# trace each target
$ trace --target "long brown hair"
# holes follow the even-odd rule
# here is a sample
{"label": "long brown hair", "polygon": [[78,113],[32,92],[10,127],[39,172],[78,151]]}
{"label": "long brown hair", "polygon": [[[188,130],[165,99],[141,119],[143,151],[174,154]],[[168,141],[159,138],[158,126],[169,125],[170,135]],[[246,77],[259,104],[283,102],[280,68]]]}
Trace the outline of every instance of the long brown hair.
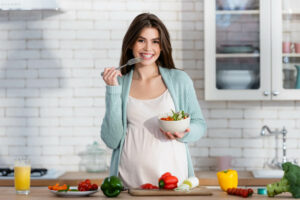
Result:
{"label": "long brown hair", "polygon": [[[148,27],[155,28],[159,31],[160,40],[161,52],[159,57],[156,62],[156,64],[162,67],[171,69],[175,67],[172,56],[172,50],[169,33],[167,29],[163,23],[156,15],[149,13],[143,13],[135,17],[135,18],[130,25],[123,39],[122,47],[122,51],[120,61],[120,65],[124,65],[129,59],[134,58],[132,50],[133,46],[140,34],[143,28]],[[121,69],[122,74],[128,73],[134,66],[127,66]]]}

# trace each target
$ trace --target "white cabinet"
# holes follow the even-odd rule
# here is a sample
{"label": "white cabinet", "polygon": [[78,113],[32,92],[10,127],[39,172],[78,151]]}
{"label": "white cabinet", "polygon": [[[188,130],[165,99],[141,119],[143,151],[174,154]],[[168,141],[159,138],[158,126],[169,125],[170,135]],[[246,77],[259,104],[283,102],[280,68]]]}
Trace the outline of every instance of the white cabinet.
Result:
{"label": "white cabinet", "polygon": [[205,100],[291,100],[300,99],[300,55],[300,0],[205,0],[205,71]]}

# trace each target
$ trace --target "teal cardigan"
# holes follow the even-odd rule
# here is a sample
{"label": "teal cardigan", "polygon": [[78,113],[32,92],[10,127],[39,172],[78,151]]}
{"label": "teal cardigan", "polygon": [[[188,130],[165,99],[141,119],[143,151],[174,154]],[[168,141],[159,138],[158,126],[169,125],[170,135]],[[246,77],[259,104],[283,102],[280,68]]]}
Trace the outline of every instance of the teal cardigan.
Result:
{"label": "teal cardigan", "polygon": [[[105,98],[106,106],[106,110],[101,129],[101,137],[104,142],[109,148],[113,149],[110,168],[110,175],[118,176],[118,168],[122,150],[127,131],[127,118],[126,114],[127,104],[132,79],[133,69],[130,72],[123,76],[118,78],[119,84],[118,86],[106,86],[106,94]],[[164,81],[172,97],[176,111],[183,110],[191,115],[190,132],[180,139],[177,140],[186,144],[188,167],[188,177],[194,176],[194,172],[191,157],[188,148],[188,142],[193,142],[199,139],[203,136],[206,130],[206,124],[204,119],[197,99],[192,80],[190,78],[184,71],[176,69],[170,69],[159,67],[159,70]]]}

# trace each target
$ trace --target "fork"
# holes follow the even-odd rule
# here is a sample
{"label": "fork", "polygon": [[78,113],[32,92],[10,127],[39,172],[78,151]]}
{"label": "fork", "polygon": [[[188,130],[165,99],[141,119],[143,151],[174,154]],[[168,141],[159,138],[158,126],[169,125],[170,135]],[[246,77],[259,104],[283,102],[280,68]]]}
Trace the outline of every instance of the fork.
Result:
{"label": "fork", "polygon": [[[140,62],[144,59],[140,58],[133,58],[129,60],[128,60],[126,64],[123,65],[116,68],[116,70],[120,70],[122,68],[126,66],[135,64]],[[101,72],[101,76],[103,76],[103,73],[105,72]]]}

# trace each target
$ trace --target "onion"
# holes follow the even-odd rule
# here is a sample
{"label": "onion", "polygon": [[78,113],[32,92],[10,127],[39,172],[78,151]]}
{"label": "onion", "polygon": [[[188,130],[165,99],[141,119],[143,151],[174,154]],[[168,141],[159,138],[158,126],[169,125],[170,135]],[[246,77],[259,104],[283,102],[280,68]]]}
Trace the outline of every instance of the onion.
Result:
{"label": "onion", "polygon": [[183,184],[185,184],[189,185],[190,189],[192,189],[198,186],[199,185],[199,181],[197,177],[191,177],[183,181]]}
{"label": "onion", "polygon": [[190,190],[190,186],[186,184],[181,184],[181,185],[173,190],[178,191],[189,191]]}

